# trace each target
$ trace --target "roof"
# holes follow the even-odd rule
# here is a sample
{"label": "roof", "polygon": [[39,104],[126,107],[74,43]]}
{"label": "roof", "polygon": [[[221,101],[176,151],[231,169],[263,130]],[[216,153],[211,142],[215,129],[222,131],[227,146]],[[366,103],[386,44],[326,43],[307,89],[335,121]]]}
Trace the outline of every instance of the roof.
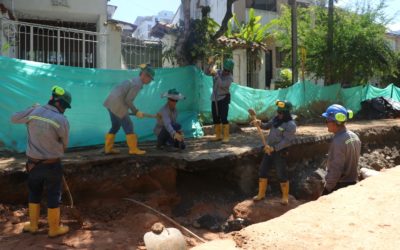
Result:
{"label": "roof", "polygon": [[172,33],[170,32],[174,29],[174,25],[172,24],[161,22],[157,22],[152,28],[150,32],[150,36],[156,37],[159,38],[163,38],[165,34]]}
{"label": "roof", "polygon": [[260,49],[266,51],[269,49],[270,40],[265,43],[256,43],[252,42],[250,43],[242,39],[238,38],[228,38],[224,36],[222,36],[217,39],[217,41],[221,44],[230,47],[234,49],[249,49],[253,50]]}
{"label": "roof", "polygon": [[13,19],[11,20],[15,20],[15,18],[12,12],[2,3],[0,3],[0,12],[4,14],[6,13],[8,14],[8,18]]}

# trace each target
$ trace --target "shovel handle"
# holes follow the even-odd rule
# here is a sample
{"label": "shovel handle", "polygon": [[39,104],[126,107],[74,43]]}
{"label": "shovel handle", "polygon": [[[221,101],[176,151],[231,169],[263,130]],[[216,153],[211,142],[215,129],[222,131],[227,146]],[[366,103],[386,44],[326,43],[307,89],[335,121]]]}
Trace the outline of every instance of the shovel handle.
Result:
{"label": "shovel handle", "polygon": [[[143,116],[146,118],[158,118],[158,115],[149,114],[145,113],[143,113]],[[135,116],[135,114],[131,113],[128,114],[131,116]]]}
{"label": "shovel handle", "polygon": [[[262,141],[264,146],[266,146],[267,145],[266,140],[262,131],[259,125],[257,124],[259,123],[255,123],[255,125]],[[254,110],[253,109],[249,109],[248,112],[250,116],[250,118],[253,122],[254,121],[258,118],[256,118],[256,114]]]}
{"label": "shovel handle", "polygon": [[62,177],[63,184],[67,192],[69,198],[70,206],[72,209],[74,206],[73,198],[68,185],[66,181],[64,174]]}

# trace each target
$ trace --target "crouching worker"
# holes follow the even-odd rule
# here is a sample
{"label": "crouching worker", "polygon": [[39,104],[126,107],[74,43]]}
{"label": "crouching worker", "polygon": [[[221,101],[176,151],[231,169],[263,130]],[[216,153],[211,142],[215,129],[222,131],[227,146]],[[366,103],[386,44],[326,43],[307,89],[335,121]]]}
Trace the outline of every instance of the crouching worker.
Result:
{"label": "crouching worker", "polygon": [[157,137],[157,148],[161,149],[166,146],[169,148],[185,149],[184,136],[181,130],[181,125],[177,121],[178,113],[176,107],[177,102],[180,100],[185,99],[185,97],[175,89],[171,89],[166,93],[162,94],[161,98],[165,97],[168,98],[166,104],[159,110],[157,122],[155,127],[154,132]]}
{"label": "crouching worker", "polygon": [[137,95],[144,85],[149,84],[154,79],[155,73],[150,65],[142,65],[139,77],[124,81],[123,83],[115,87],[104,102],[104,106],[108,109],[112,125],[111,128],[105,137],[105,145],[104,150],[106,154],[115,154],[120,152],[113,148],[116,133],[122,127],[126,135],[126,139],[129,150],[129,154],[140,155],[147,153],[137,147],[138,141],[137,136],[134,132],[133,124],[129,116],[129,110],[139,118],[143,118],[145,114],[141,112],[134,106],[133,102]]}
{"label": "crouching worker", "polygon": [[53,237],[65,234],[69,231],[69,227],[60,225],[60,209],[59,207],[61,196],[63,170],[61,159],[68,144],[69,128],[69,124],[67,119],[64,115],[65,110],[71,107],[71,94],[60,87],[56,86],[52,88],[52,96],[47,105],[42,106],[35,105],[23,111],[13,114],[11,120],[14,123],[22,123],[26,124],[28,132],[28,139],[26,152],[27,158],[26,168],[28,172],[29,204],[29,222],[24,226],[23,231],[34,234],[38,232],[38,222],[40,214],[40,207],[41,197],[45,184],[47,189],[47,203],[48,221],[49,227],[48,236]]}
{"label": "crouching worker", "polygon": [[262,129],[271,129],[267,140],[267,144],[264,148],[264,154],[259,173],[259,190],[257,195],[252,200],[259,201],[265,198],[268,183],[267,174],[269,169],[274,166],[276,170],[277,176],[280,183],[282,195],[282,205],[288,205],[289,185],[286,160],[285,159],[288,153],[288,147],[292,145],[292,142],[295,137],[296,125],[291,114],[292,104],[287,101],[276,101],[277,111],[277,115],[272,120],[267,123],[261,123],[260,119],[252,122],[253,124],[257,122]]}
{"label": "crouching worker", "polygon": [[327,110],[322,115],[326,120],[326,124],[328,131],[334,134],[328,153],[326,182],[323,194],[324,195],[328,194],[338,189],[355,184],[358,180],[358,163],[360,156],[361,146],[361,142],[358,136],[353,132],[346,128],[346,122],[353,117],[353,112],[336,103],[327,108]]}

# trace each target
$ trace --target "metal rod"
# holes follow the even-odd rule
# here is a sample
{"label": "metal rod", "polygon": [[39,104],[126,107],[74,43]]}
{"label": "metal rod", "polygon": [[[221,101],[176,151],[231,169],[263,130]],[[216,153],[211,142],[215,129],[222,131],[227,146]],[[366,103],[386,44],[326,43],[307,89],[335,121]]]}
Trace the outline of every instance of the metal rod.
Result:
{"label": "metal rod", "polygon": [[142,206],[152,211],[166,219],[186,232],[200,241],[204,243],[206,243],[206,240],[198,236],[185,227],[181,225],[177,222],[171,218],[161,212],[160,212],[149,206],[139,201],[135,200],[131,198],[124,198],[124,200],[130,201]]}

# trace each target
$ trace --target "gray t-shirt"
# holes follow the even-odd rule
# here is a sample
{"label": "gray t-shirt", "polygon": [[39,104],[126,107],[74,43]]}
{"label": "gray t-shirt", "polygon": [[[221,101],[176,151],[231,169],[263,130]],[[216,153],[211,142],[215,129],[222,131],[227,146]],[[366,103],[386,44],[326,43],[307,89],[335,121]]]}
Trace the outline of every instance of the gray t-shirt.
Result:
{"label": "gray t-shirt", "polygon": [[15,113],[12,115],[11,120],[14,123],[24,123],[27,125],[28,135],[28,140],[26,152],[26,156],[36,159],[51,159],[63,157],[64,152],[67,147],[69,139],[68,140],[69,132],[69,124],[67,119],[63,114],[58,111],[56,107],[49,105],[45,105],[43,106],[39,106],[28,108],[27,110]]}
{"label": "gray t-shirt", "polygon": [[139,77],[132,78],[134,79],[124,81],[122,84],[116,86],[111,92],[105,101],[103,105],[108,109],[114,114],[120,118],[122,118],[128,114],[129,108],[133,114],[136,114],[138,110],[134,105],[133,102],[139,92],[142,88],[143,84]]}
{"label": "gray t-shirt", "polygon": [[270,132],[267,139],[267,143],[269,146],[273,146],[275,151],[278,151],[288,147],[292,145],[294,138],[295,140],[295,135],[297,126],[293,120],[287,121],[289,122],[284,122],[279,126],[275,128],[273,125],[273,120],[270,121],[262,124],[260,128],[266,129],[270,129]]}
{"label": "gray t-shirt", "polygon": [[358,167],[358,163],[360,155],[361,147],[361,142],[358,136],[354,132],[344,129],[336,133],[333,138],[328,154],[327,171],[326,180],[326,184],[325,188],[329,191],[334,189],[338,182],[357,182],[359,172]]}

